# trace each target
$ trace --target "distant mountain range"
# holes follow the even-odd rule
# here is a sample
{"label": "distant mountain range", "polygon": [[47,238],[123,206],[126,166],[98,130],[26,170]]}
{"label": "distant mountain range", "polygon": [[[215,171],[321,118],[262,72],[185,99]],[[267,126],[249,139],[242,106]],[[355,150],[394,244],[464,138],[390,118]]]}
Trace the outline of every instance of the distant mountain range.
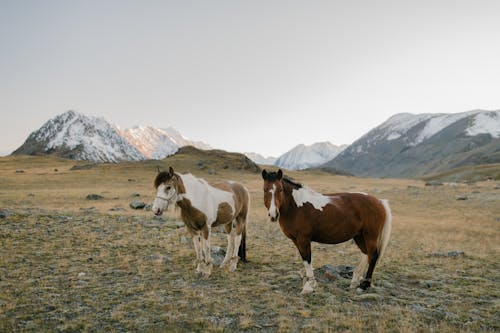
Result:
{"label": "distant mountain range", "polygon": [[412,114],[404,113],[395,115],[356,141],[336,157],[321,167],[328,169],[343,170],[359,176],[382,177],[418,177],[463,166],[496,163],[500,162],[500,111],[488,111],[476,110],[454,114]]}
{"label": "distant mountain range", "polygon": [[[278,158],[267,158],[255,153],[245,153],[253,162],[294,170],[313,168],[370,177],[419,177],[449,170],[458,167],[483,164],[500,163],[500,111],[485,111],[478,110],[454,114],[412,114],[404,113],[395,115],[357,140],[349,146],[337,146],[325,141],[308,146],[302,144],[295,147]],[[191,146],[201,149],[211,149],[209,145],[203,142],[189,140],[172,127],[161,129],[150,126],[139,126],[123,130],[99,117],[89,117],[74,111],[68,111],[48,121],[39,129],[30,134],[22,146],[12,154],[51,154],[66,158],[103,162],[114,162],[149,159],[161,159],[176,153],[180,147]]]}
{"label": "distant mountain range", "polygon": [[160,159],[175,153],[182,146],[190,145],[203,149],[210,148],[206,143],[191,141],[172,128],[160,129],[152,127],[137,127],[129,129],[121,130],[116,126],[99,117],[90,117],[74,111],[68,111],[46,122],[41,128],[31,133],[22,146],[11,154],[24,154],[28,155],[47,154],[78,160],[86,160],[98,162],[117,162],[150,159]]}
{"label": "distant mountain range", "polygon": [[308,146],[301,144],[298,145],[279,157],[274,163],[276,166],[291,170],[300,170],[319,166],[326,162],[331,160],[344,150],[348,145],[337,146],[329,142],[320,142]]}
{"label": "distant mountain range", "polygon": [[276,157],[265,157],[262,155],[257,153],[247,152],[248,153],[244,153],[247,157],[251,159],[253,162],[264,165],[274,165],[277,159]]}

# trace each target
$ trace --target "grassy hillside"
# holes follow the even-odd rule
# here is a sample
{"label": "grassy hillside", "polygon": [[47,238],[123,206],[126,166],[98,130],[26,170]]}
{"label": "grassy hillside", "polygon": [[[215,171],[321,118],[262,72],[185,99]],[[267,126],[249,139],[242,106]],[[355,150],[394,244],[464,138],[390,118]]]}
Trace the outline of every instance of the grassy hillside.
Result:
{"label": "grassy hillside", "polygon": [[462,167],[453,169],[446,172],[432,175],[425,177],[424,180],[440,181],[445,182],[473,182],[489,180],[500,180],[500,164],[491,164],[471,166]]}
{"label": "grassy hillside", "polygon": [[[416,180],[368,179],[332,175],[318,171],[293,172],[289,175],[320,192],[354,191],[370,193],[390,200],[394,217],[393,235],[386,254],[374,274],[376,287],[367,294],[359,294],[348,288],[350,280],[343,278],[320,282],[315,294],[300,296],[303,268],[297,249],[282,233],[278,224],[269,222],[262,201],[262,183],[260,174],[224,157],[182,153],[166,160],[118,164],[87,165],[82,162],[43,157],[0,157],[0,215],[0,304],[0,331],[243,331],[256,332],[405,331],[499,331],[500,292],[498,288],[500,267],[500,215],[498,181],[481,182],[471,185],[429,187]],[[211,277],[206,279],[195,276],[192,264],[194,253],[185,229],[177,225],[177,212],[171,211],[161,219],[152,216],[151,212],[130,209],[128,205],[133,199],[151,202],[154,196],[152,185],[157,165],[164,169],[171,165],[180,172],[190,172],[209,181],[228,179],[241,181],[250,191],[252,201],[247,241],[249,263],[240,265],[234,274],[215,268]],[[324,265],[356,265],[359,260],[359,250],[350,242],[337,245],[313,244],[313,262],[315,269]],[[226,236],[216,232],[211,245],[226,247]],[[104,200],[89,201],[84,197],[91,193],[102,195]],[[468,200],[456,200],[457,196],[466,196]]]}

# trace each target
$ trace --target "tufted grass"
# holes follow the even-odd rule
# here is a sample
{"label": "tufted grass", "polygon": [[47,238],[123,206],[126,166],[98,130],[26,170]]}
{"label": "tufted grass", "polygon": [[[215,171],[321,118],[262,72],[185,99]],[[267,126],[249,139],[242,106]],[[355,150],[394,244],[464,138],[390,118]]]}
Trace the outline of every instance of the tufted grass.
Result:
{"label": "tufted grass", "polygon": [[[470,185],[427,187],[421,182],[412,180],[366,179],[330,175],[311,171],[289,173],[313,189],[325,192],[350,191],[367,192],[390,200],[394,216],[393,235],[386,254],[374,274],[376,287],[367,294],[359,294],[349,288],[348,278],[320,283],[314,295],[300,296],[303,268],[297,249],[283,235],[278,225],[267,221],[262,202],[260,174],[229,168],[217,168],[214,176],[198,168],[198,157],[183,156],[162,161],[101,165],[85,170],[70,170],[73,165],[85,163],[42,157],[0,158],[0,208],[10,213],[0,221],[0,331],[171,331],[328,332],[345,331],[414,332],[499,331],[500,227],[500,191],[497,182],[483,182]],[[210,181],[221,179],[239,180],[249,188],[252,198],[252,208],[248,230],[248,263],[240,265],[234,274],[214,268],[213,275],[206,279],[195,276],[192,264],[194,254],[185,230],[176,226],[176,212],[170,211],[163,219],[153,218],[150,212],[133,210],[127,206],[133,200],[151,201],[154,195],[152,185],[157,163],[164,169],[170,165],[182,172],[189,171]],[[313,244],[313,263],[316,268],[325,265],[357,265],[360,251],[350,242],[338,245]],[[221,233],[214,233],[211,245],[226,247],[226,236]],[[84,196],[91,193],[103,195],[102,201],[87,201]],[[468,200],[457,202],[456,195],[467,195]],[[450,251],[463,251],[464,255],[448,256]],[[113,207],[123,207],[125,211],[111,212]],[[131,193],[139,193],[140,197],[132,198]]]}

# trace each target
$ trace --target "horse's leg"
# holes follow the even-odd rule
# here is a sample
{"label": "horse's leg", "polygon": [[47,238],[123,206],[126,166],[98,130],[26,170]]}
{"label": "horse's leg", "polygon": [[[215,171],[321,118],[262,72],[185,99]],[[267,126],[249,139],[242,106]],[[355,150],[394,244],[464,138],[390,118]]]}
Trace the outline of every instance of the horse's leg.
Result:
{"label": "horse's leg", "polygon": [[365,276],[363,280],[359,286],[362,290],[367,290],[371,285],[372,275],[376,265],[379,255],[377,245],[377,239],[375,238],[368,240],[365,237],[365,241],[367,248],[368,255],[367,256],[368,265],[368,269]]}
{"label": "horse's leg", "polygon": [[294,241],[299,251],[302,258],[306,274],[306,279],[301,293],[304,294],[312,293],[316,285],[312,264],[311,243],[309,239],[299,239]]}
{"label": "horse's leg", "polygon": [[201,237],[202,251],[202,260],[203,258],[202,271],[203,275],[206,277],[210,276],[212,269],[213,264],[212,263],[213,261],[211,255],[210,237],[211,233],[211,229],[209,226],[205,225],[201,233],[202,233]]}
{"label": "horse's leg", "polygon": [[355,271],[354,271],[350,286],[352,288],[358,288],[361,281],[365,276],[368,266],[368,256],[365,254],[367,253],[366,246],[363,236],[359,235],[359,236],[354,237],[354,240],[360,249],[362,253],[361,254],[361,260]]}
{"label": "horse's leg", "polygon": [[238,254],[240,246],[242,239],[242,234],[244,230],[245,226],[245,220],[241,218],[237,218],[236,221],[236,228],[233,229],[234,235],[234,247],[232,252],[232,256],[230,260],[230,267],[229,269],[231,272],[236,270],[239,258]]}
{"label": "horse's leg", "polygon": [[351,281],[350,288],[357,288],[365,275],[368,267],[368,257],[367,255],[362,253],[361,256],[361,260],[359,264],[353,274],[353,277]]}
{"label": "horse's leg", "polygon": [[193,242],[194,250],[195,250],[196,258],[193,264],[196,269],[196,273],[201,273],[201,267],[200,265],[202,261],[201,246],[201,236],[199,232],[188,228],[188,230],[192,238]]}
{"label": "horse's leg", "polygon": [[233,227],[232,229],[232,223],[229,223],[225,225],[225,230],[227,234],[228,245],[227,246],[225,257],[223,261],[220,266],[222,268],[228,265],[229,262],[233,251],[234,251],[234,247],[235,231]]}

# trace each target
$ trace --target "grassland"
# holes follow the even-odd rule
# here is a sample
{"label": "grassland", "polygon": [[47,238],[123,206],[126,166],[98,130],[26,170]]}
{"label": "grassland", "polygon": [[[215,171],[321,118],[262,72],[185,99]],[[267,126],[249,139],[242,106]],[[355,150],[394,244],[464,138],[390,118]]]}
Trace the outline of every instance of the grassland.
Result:
{"label": "grassland", "polygon": [[[310,171],[289,173],[294,178],[321,192],[362,191],[390,200],[394,217],[393,235],[386,254],[375,273],[375,288],[363,295],[349,289],[349,279],[340,278],[320,283],[315,293],[306,296],[300,295],[303,267],[296,249],[282,234],[278,225],[268,221],[263,205],[260,175],[230,163],[185,154],[162,161],[97,165],[73,171],[72,166],[86,163],[42,157],[0,158],[0,209],[5,217],[0,219],[0,332],[23,331],[172,331],[327,332],[350,331],[407,332],[500,331],[500,204],[499,181],[432,186],[414,180],[368,179],[332,175]],[[208,280],[195,276],[192,264],[194,254],[184,228],[176,224],[177,216],[173,211],[161,219],[153,217],[151,212],[129,209],[131,200],[151,202],[154,195],[152,184],[157,164],[164,169],[171,165],[180,172],[191,172],[210,181],[225,179],[239,180],[249,188],[253,200],[248,233],[248,263],[240,264],[235,274],[216,269]],[[313,244],[313,261],[315,269],[325,265],[356,265],[359,259],[359,250],[349,242],[337,245]],[[226,235],[216,232],[211,243],[216,246],[226,247]],[[88,194],[99,194],[105,198],[97,201],[85,200]]]}

